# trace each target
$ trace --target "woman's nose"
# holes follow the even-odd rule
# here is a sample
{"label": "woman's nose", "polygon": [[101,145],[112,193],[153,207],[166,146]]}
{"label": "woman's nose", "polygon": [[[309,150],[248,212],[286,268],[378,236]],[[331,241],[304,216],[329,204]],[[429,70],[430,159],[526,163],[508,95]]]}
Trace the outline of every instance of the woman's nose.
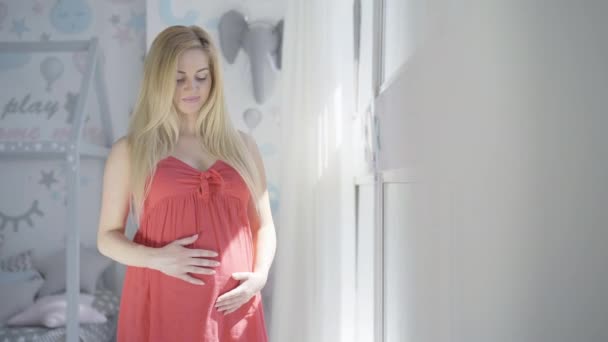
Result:
{"label": "woman's nose", "polygon": [[193,79],[191,80],[187,80],[185,83],[184,90],[196,89],[198,86],[197,82]]}

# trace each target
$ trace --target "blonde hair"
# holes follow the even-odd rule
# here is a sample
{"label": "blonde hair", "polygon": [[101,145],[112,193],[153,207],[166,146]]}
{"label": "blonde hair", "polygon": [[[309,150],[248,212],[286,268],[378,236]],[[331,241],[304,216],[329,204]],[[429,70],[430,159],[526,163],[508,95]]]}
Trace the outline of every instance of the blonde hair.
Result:
{"label": "blonde hair", "polygon": [[[179,116],[173,102],[173,96],[176,86],[175,76],[177,68],[177,60],[181,53],[189,49],[196,48],[202,49],[208,55],[212,86],[208,98],[201,108],[196,123],[198,128],[196,132],[203,147],[217,158],[222,159],[237,170],[247,185],[253,199],[259,198],[262,191],[256,184],[261,184],[257,166],[239,132],[234,128],[226,110],[219,54],[209,34],[199,26],[170,26],[159,33],[154,40],[144,63],[143,79],[128,130],[127,137],[130,152],[132,207],[138,223],[158,161],[169,155],[177,143],[179,135]],[[256,212],[259,216],[259,209],[255,200]]]}

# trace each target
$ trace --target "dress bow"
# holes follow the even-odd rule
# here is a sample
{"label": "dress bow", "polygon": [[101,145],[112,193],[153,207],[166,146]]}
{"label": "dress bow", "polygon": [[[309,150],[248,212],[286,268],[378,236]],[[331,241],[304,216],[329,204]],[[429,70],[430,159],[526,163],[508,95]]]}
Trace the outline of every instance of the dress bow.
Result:
{"label": "dress bow", "polygon": [[212,169],[207,171],[203,172],[199,175],[199,185],[198,192],[201,197],[205,200],[209,199],[211,185],[216,186],[220,192],[223,190],[224,183],[224,179],[218,171]]}

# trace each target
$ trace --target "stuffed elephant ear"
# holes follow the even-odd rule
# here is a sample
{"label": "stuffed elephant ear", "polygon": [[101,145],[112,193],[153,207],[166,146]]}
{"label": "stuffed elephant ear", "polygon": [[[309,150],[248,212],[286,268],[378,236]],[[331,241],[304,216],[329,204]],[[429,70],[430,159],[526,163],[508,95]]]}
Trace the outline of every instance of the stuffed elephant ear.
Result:
{"label": "stuffed elephant ear", "polygon": [[273,31],[276,36],[277,45],[275,50],[272,53],[275,58],[276,64],[277,69],[281,70],[282,60],[282,51],[283,33],[284,21],[282,18],[276,25]]}
{"label": "stuffed elephant ear", "polygon": [[218,25],[220,45],[223,53],[228,62],[232,64],[235,60],[242,43],[242,41],[244,34],[248,28],[248,25],[243,15],[239,12],[235,10],[230,10],[221,17]]}

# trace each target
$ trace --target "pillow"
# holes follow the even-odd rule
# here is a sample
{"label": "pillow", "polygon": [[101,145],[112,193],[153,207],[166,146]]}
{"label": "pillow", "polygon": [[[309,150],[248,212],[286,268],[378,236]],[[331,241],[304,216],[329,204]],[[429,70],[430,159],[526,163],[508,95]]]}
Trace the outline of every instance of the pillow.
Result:
{"label": "pillow", "polygon": [[[43,285],[38,296],[45,296],[65,292],[66,288],[66,250],[60,250],[44,258],[34,258],[34,266],[43,276],[45,280]],[[80,291],[86,293],[93,294],[96,288],[98,279],[105,269],[111,264],[111,260],[101,254],[95,249],[82,246],[80,250]]]}
{"label": "pillow", "polygon": [[[50,328],[65,326],[66,322],[66,318],[67,302],[65,293],[59,295],[45,296],[40,298],[26,309],[9,319],[7,323],[12,326],[18,326],[43,325]],[[79,323],[104,323],[108,320],[102,313],[91,307],[94,297],[87,294],[80,294],[79,303]]]}
{"label": "pillow", "polygon": [[[107,322],[107,318],[97,310],[89,306],[80,306],[79,315],[79,323],[103,323]],[[44,317],[42,321],[45,326],[49,328],[54,328],[66,325],[66,309],[62,309],[51,312],[46,316]]]}
{"label": "pillow", "polygon": [[42,285],[44,281],[38,272],[29,277],[15,278],[14,281],[8,281],[0,283],[0,324],[4,324],[4,322],[12,316],[33,304],[36,294]]}
{"label": "pillow", "polygon": [[17,282],[27,280],[33,278],[37,276],[41,278],[40,273],[32,269],[28,270],[15,272],[8,272],[0,271],[0,284],[4,284],[13,282]]}
{"label": "pillow", "polygon": [[0,271],[9,272],[14,272],[27,270],[32,269],[32,254],[33,250],[29,250],[16,254],[0,260]]}

